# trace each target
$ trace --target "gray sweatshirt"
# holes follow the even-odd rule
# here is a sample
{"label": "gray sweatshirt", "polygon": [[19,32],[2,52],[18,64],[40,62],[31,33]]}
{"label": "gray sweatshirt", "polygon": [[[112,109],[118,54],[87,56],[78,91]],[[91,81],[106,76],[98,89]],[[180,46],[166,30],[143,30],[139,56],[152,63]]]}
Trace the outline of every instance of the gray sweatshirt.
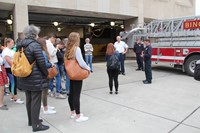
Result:
{"label": "gray sweatshirt", "polygon": [[90,71],[90,67],[88,66],[87,65],[83,59],[81,51],[82,50],[78,47],[76,48],[75,57],[77,61],[81,67],[88,70],[89,71]]}
{"label": "gray sweatshirt", "polygon": [[85,44],[84,47],[85,55],[92,55],[93,49],[93,48],[92,44]]}

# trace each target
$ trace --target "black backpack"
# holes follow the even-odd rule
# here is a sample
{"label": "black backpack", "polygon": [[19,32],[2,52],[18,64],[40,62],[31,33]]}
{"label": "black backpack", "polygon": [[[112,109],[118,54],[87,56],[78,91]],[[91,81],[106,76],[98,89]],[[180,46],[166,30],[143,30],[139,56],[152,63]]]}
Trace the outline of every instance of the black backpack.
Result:
{"label": "black backpack", "polygon": [[107,64],[107,68],[110,69],[119,69],[120,67],[119,57],[115,54],[114,54],[108,59]]}

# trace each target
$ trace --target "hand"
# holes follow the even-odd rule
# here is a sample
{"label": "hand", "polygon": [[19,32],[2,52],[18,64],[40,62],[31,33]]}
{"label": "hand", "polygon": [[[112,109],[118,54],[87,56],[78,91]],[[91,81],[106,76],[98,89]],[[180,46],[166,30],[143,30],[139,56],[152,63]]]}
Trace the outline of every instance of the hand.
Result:
{"label": "hand", "polygon": [[56,49],[59,49],[60,47],[60,45],[56,45]]}
{"label": "hand", "polygon": [[144,53],[142,52],[140,56],[143,57],[144,57]]}

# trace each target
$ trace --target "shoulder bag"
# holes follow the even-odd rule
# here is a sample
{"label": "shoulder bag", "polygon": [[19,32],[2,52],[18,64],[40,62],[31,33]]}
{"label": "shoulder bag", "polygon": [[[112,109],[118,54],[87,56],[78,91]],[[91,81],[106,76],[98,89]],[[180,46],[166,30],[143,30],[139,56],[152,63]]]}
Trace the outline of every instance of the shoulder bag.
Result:
{"label": "shoulder bag", "polygon": [[54,65],[48,69],[48,74],[47,78],[50,79],[51,79],[57,75],[58,73],[58,72],[55,65]]}
{"label": "shoulder bag", "polygon": [[81,80],[85,79],[89,76],[90,72],[88,70],[84,69],[81,67],[80,66],[75,58],[73,61],[73,59],[71,60],[65,60],[64,62],[66,71],[68,76],[70,80]]}

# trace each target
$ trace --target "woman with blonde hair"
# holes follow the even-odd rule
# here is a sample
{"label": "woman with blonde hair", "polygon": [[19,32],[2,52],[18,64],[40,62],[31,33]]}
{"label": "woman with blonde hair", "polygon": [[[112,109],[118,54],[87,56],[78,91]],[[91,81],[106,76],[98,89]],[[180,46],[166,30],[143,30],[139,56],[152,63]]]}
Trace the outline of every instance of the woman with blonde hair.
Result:
{"label": "woman with blonde hair", "polygon": [[86,44],[84,44],[85,57],[86,63],[86,64],[90,66],[91,72],[93,72],[92,67],[92,57],[93,47],[91,43],[90,45],[90,39],[88,38],[85,39]]}
{"label": "woman with blonde hair", "polygon": [[[115,94],[118,94],[118,80],[119,64],[119,53],[116,51],[115,50],[113,43],[109,43],[107,46],[106,55],[107,67],[107,71],[109,79],[109,82],[110,94],[112,94],[113,86],[113,80],[114,82],[115,90]],[[110,58],[114,58],[111,56],[115,56],[116,60],[114,62],[117,61],[116,64],[118,65],[115,67],[109,67],[112,65],[108,65],[112,63],[113,63],[112,59]]]}
{"label": "woman with blonde hair", "polygon": [[24,101],[21,101],[23,100],[17,98],[17,78],[13,75],[11,71],[11,67],[13,62],[14,54],[15,52],[11,49],[14,47],[14,43],[13,39],[9,38],[6,38],[5,41],[6,46],[2,52],[2,57],[5,61],[4,67],[5,67],[7,75],[9,79],[9,84],[10,96],[11,98],[9,99],[15,103],[22,104],[24,103]]}
{"label": "woman with blonde hair", "polygon": [[[73,119],[74,117],[76,122],[80,122],[87,121],[88,119],[88,117],[86,117],[81,113],[80,112],[80,97],[82,86],[83,80],[70,80],[70,90],[68,100],[71,112],[71,116],[69,116]],[[87,65],[83,59],[81,52],[81,50],[79,46],[80,44],[80,37],[79,33],[75,32],[73,32],[69,34],[68,40],[65,53],[65,60],[71,60],[76,59],[79,64],[82,68],[87,70],[90,71],[90,67],[88,66]]]}

